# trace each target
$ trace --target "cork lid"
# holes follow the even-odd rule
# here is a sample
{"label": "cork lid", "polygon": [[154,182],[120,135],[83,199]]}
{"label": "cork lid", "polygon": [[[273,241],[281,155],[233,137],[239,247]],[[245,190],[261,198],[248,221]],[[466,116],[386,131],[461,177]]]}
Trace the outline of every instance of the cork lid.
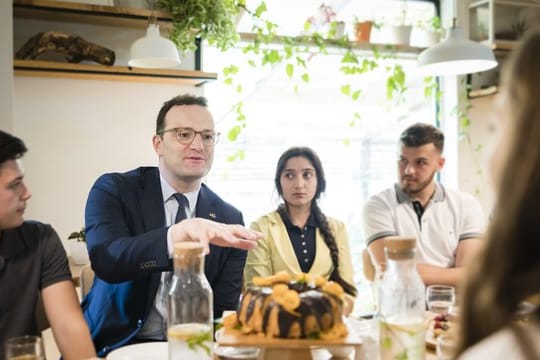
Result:
{"label": "cork lid", "polygon": [[204,253],[204,248],[202,243],[193,241],[185,241],[174,244],[174,255],[192,255],[196,256],[200,255]]}
{"label": "cork lid", "polygon": [[416,245],[416,238],[412,237],[392,236],[393,237],[388,237],[384,239],[384,244],[386,249],[388,253],[399,253],[408,252],[415,249]]}
{"label": "cork lid", "polygon": [[185,242],[181,242],[174,245],[174,264],[175,268],[191,268],[195,269],[203,266],[204,262],[204,247],[200,242],[186,241]]}

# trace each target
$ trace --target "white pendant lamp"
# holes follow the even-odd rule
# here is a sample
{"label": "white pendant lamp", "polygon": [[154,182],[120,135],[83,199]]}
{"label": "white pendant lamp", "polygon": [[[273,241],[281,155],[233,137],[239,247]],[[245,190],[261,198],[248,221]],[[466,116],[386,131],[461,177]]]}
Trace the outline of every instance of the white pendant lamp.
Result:
{"label": "white pendant lamp", "polygon": [[147,29],[146,36],[138,39],[131,45],[130,59],[128,62],[129,66],[143,68],[168,68],[177,66],[181,63],[176,45],[171,40],[161,37],[156,17],[154,15],[154,4],[152,1],[152,11],[149,20],[149,24]]}
{"label": "white pendant lamp", "polygon": [[425,50],[419,55],[417,65],[418,71],[424,75],[429,76],[459,75],[484,71],[493,68],[497,66],[497,62],[491,49],[483,44],[466,39],[463,28],[456,26],[454,17],[452,28],[448,30],[448,34],[445,40]]}

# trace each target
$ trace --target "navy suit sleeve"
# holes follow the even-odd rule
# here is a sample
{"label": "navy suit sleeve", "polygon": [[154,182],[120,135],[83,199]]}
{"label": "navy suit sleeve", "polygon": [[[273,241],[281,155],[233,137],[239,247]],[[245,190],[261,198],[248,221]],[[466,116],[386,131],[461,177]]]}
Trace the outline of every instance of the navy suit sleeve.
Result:
{"label": "navy suit sleeve", "polygon": [[137,192],[135,187],[130,188],[121,174],[105,174],[98,179],[90,191],[85,211],[86,233],[87,244],[92,266],[98,277],[110,283],[117,283],[135,279],[141,275],[171,269],[171,263],[167,254],[166,227],[162,226],[146,231],[144,223],[140,201],[137,197]]}

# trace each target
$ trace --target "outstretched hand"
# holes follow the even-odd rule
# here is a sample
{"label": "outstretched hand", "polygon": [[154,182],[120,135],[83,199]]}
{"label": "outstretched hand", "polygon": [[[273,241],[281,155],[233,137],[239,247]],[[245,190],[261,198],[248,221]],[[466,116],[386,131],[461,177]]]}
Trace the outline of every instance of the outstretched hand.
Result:
{"label": "outstretched hand", "polygon": [[263,237],[263,234],[249,229],[240,225],[219,223],[207,219],[199,218],[193,218],[184,220],[176,224],[172,225],[171,233],[173,243],[188,241],[196,241],[202,243],[205,249],[205,254],[209,253],[209,244],[225,247],[233,247],[246,250],[252,249],[257,246],[257,241]]}

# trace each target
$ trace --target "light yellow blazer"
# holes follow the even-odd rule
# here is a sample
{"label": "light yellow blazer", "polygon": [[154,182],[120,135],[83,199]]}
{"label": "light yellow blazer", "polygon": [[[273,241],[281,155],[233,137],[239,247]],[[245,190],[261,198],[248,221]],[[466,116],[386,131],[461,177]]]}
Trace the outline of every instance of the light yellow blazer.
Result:
{"label": "light yellow blazer", "polygon": [[[248,252],[244,273],[244,285],[247,287],[251,285],[253,276],[269,276],[283,270],[293,275],[302,272],[293,247],[289,238],[286,227],[277,211],[275,211],[261,217],[250,225],[251,229],[264,233],[264,238],[258,241],[258,246]],[[339,250],[339,267],[342,278],[354,286],[353,274],[348,237],[344,223],[332,218],[328,218],[330,228],[335,237],[337,246]],[[308,274],[315,276],[320,275],[328,279],[333,269],[330,253],[318,228],[316,234],[316,252],[313,264]]]}

